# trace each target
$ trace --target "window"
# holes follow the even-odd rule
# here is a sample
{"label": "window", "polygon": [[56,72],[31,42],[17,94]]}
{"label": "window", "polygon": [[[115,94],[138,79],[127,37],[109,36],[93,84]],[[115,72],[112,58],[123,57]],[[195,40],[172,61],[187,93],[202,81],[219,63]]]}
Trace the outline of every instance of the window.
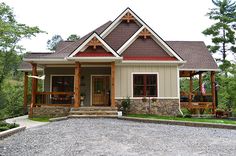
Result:
{"label": "window", "polygon": [[74,76],[52,76],[52,92],[74,92]]}
{"label": "window", "polygon": [[145,97],[143,96],[152,97],[157,97],[157,74],[133,74],[133,97]]}

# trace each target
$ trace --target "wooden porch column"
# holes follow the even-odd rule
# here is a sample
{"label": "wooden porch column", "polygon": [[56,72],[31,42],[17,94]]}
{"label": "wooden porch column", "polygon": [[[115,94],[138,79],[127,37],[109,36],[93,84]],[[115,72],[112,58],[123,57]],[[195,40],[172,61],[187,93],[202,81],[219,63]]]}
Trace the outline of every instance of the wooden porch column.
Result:
{"label": "wooden porch column", "polygon": [[24,72],[24,97],[23,110],[23,114],[26,114],[27,112],[27,107],[28,99],[27,101],[28,91],[28,72]]}
{"label": "wooden porch column", "polygon": [[115,107],[116,106],[115,103],[115,62],[112,62],[111,65],[111,107]]}
{"label": "wooden porch column", "polygon": [[[32,78],[32,90],[31,101],[30,108],[29,117],[32,117],[33,113],[33,107],[35,106],[36,100],[37,85],[36,78]],[[32,75],[35,76],[37,75],[37,64],[33,63],[31,63],[32,67]]]}
{"label": "wooden porch column", "polygon": [[202,86],[202,73],[199,73],[199,88],[201,96],[202,94],[202,88],[201,90]]}
{"label": "wooden porch column", "polygon": [[192,98],[193,86],[192,74],[190,72],[190,85],[189,90],[190,88],[189,92],[190,92],[189,100],[189,104],[193,103],[192,102]]}
{"label": "wooden porch column", "polygon": [[76,108],[80,107],[80,63],[78,62],[74,63],[76,64],[75,68],[75,72],[74,85],[75,92],[74,97],[74,108]]}
{"label": "wooden porch column", "polygon": [[215,96],[216,98],[215,89],[215,72],[213,71],[211,71],[211,85],[212,99],[212,107],[213,105],[212,113],[215,114],[216,106],[216,100]]}

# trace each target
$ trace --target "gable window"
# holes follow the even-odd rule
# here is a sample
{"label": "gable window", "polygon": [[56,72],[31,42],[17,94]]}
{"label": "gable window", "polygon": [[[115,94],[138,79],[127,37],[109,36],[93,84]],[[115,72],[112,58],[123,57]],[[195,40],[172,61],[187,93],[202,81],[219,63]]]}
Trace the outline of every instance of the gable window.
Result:
{"label": "gable window", "polygon": [[74,92],[74,76],[52,76],[52,92]]}
{"label": "gable window", "polygon": [[145,97],[143,96],[152,97],[157,97],[157,74],[133,74],[133,97]]}

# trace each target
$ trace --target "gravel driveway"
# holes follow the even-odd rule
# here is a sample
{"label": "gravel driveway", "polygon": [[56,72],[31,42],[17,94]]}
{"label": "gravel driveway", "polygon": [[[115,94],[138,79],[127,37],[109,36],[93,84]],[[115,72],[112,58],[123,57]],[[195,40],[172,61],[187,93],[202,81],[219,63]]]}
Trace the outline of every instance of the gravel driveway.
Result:
{"label": "gravel driveway", "polygon": [[63,121],[55,122],[39,127],[31,128],[0,141],[0,155],[14,155],[18,156],[29,155],[80,155],[236,155],[236,130],[229,130],[206,128],[199,128],[179,126],[155,124],[149,123],[141,123],[129,121],[125,121],[116,119],[70,119]]}

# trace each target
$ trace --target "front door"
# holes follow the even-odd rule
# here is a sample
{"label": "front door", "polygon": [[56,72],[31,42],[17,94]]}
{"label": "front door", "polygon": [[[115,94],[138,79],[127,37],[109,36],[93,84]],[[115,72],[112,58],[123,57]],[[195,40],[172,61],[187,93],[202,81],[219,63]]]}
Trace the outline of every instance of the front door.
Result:
{"label": "front door", "polygon": [[108,76],[92,76],[92,105],[95,106],[109,106],[110,104],[110,77]]}

